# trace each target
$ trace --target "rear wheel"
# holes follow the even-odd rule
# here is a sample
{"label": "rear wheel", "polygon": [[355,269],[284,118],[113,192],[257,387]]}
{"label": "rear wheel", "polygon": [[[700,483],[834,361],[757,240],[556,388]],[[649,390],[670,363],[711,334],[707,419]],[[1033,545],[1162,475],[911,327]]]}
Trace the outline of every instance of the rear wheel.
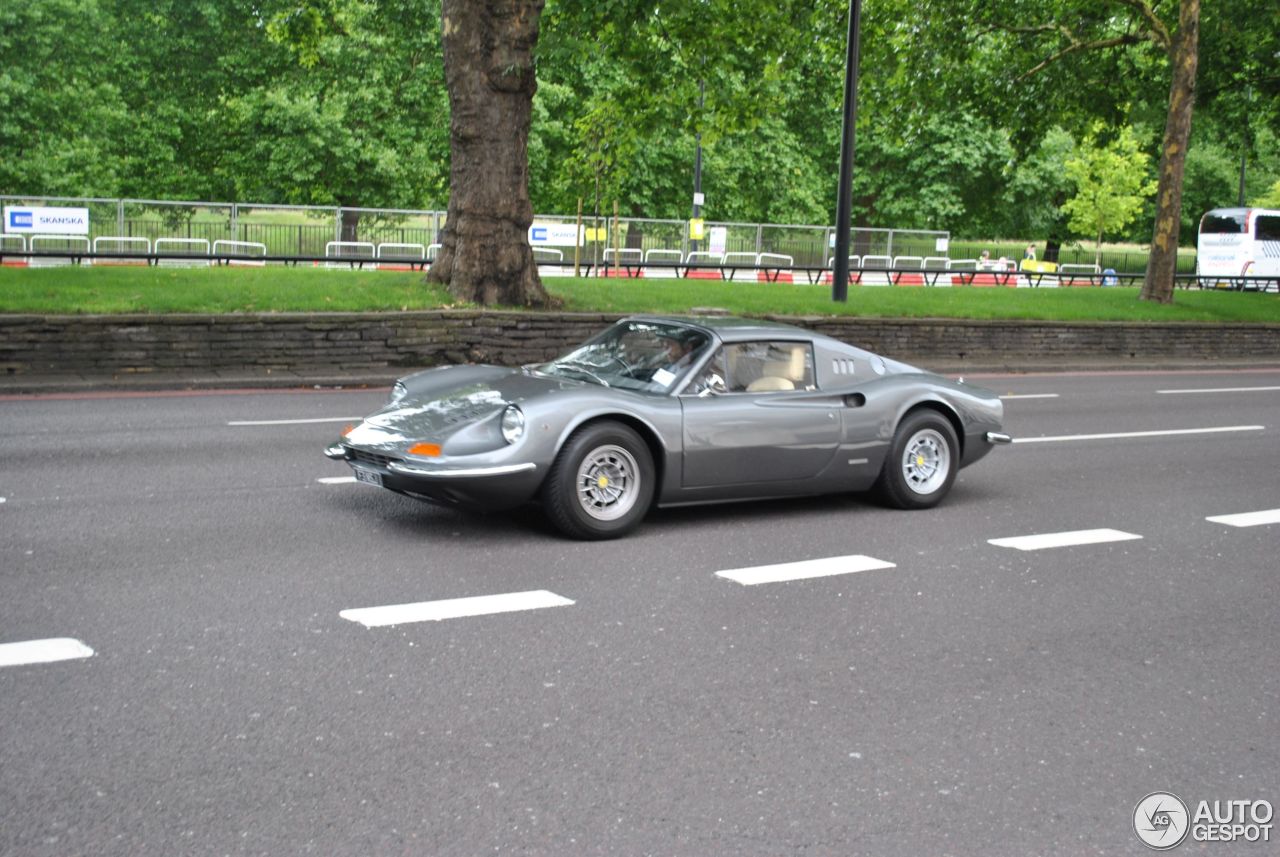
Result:
{"label": "rear wheel", "polygon": [[946,418],[934,411],[920,411],[908,416],[899,426],[875,487],[877,492],[886,503],[900,509],[920,509],[935,506],[945,497],[954,482],[959,460],[959,447],[954,428]]}
{"label": "rear wheel", "polygon": [[543,505],[551,522],[565,534],[575,538],[594,540],[616,538],[633,530],[647,513],[654,494],[656,479],[651,453],[643,440],[633,429],[616,422],[606,421],[588,425],[571,436],[556,458],[543,489]]}

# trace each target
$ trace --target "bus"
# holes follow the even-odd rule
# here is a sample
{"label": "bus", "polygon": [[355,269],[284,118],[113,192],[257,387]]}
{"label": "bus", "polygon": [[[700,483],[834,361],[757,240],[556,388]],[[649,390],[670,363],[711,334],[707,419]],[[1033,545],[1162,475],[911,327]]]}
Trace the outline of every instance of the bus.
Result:
{"label": "bus", "polygon": [[1203,215],[1199,226],[1197,248],[1197,277],[1201,287],[1257,290],[1273,292],[1280,291],[1280,210],[1248,208],[1222,208],[1212,210]]}

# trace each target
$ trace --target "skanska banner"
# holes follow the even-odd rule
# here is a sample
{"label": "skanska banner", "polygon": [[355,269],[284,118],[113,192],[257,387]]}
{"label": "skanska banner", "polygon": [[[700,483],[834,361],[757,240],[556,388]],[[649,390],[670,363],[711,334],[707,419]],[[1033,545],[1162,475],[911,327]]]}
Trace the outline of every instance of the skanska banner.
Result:
{"label": "skanska banner", "polygon": [[581,246],[583,234],[581,228],[573,224],[556,223],[544,224],[535,223],[528,229],[528,241],[533,246]]}
{"label": "skanska banner", "polygon": [[89,209],[83,208],[5,206],[3,211],[4,217],[3,233],[25,233],[49,235],[89,235]]}

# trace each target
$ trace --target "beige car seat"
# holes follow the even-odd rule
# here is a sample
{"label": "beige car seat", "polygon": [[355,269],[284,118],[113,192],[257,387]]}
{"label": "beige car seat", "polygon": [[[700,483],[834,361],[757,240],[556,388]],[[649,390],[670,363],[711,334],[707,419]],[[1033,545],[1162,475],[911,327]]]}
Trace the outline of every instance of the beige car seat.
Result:
{"label": "beige car seat", "polygon": [[782,361],[766,361],[763,365],[763,375],[746,386],[746,392],[769,392],[793,390],[805,380],[805,347],[798,345],[792,348],[789,359]]}
{"label": "beige car seat", "polygon": [[795,383],[786,378],[775,375],[766,375],[751,382],[746,388],[746,392],[769,392],[795,390]]}

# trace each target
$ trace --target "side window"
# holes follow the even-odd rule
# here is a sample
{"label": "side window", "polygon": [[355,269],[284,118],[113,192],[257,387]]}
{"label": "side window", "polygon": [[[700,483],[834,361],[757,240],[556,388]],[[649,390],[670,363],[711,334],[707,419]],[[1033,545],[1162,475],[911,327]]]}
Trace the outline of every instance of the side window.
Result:
{"label": "side window", "polygon": [[1256,240],[1261,241],[1280,241],[1280,216],[1270,215],[1261,215],[1256,218]]}
{"label": "side window", "polygon": [[808,343],[781,341],[758,341],[726,345],[724,360],[727,373],[726,382],[728,392],[772,392],[815,389],[812,346]]}
{"label": "side window", "polygon": [[727,392],[726,382],[725,349],[717,349],[699,374],[688,385],[684,391],[684,395],[691,395],[703,397],[719,394]]}

